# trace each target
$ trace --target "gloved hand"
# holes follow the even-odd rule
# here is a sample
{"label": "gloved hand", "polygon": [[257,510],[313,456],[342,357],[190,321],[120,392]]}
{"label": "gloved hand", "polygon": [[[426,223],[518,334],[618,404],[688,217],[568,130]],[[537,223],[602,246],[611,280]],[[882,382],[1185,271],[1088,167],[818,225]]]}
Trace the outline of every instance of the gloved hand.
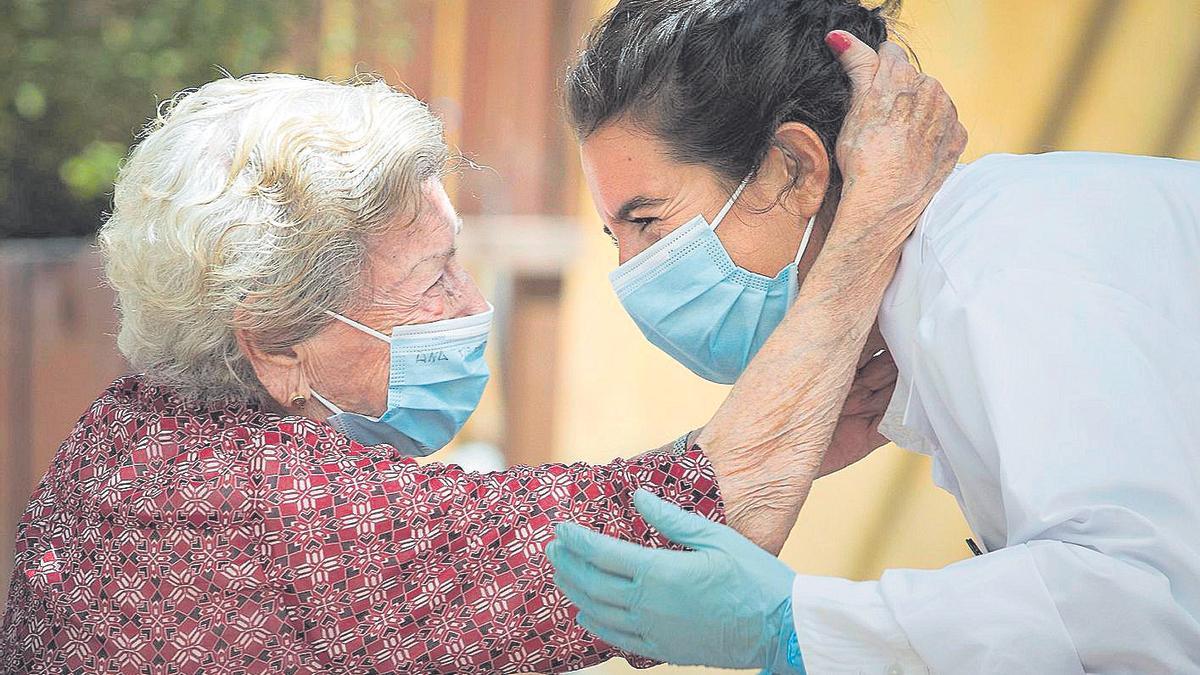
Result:
{"label": "gloved hand", "polygon": [[641,489],[634,494],[634,504],[647,522],[672,541],[694,549],[690,552],[647,548],[605,536],[569,522],[556,526],[556,537],[546,551],[556,570],[555,583],[579,609],[578,624],[603,640],[626,651],[675,664],[741,668],[765,668],[774,673],[805,673],[796,641],[790,599],[794,572],[780,561],[732,529],[683,510]]}

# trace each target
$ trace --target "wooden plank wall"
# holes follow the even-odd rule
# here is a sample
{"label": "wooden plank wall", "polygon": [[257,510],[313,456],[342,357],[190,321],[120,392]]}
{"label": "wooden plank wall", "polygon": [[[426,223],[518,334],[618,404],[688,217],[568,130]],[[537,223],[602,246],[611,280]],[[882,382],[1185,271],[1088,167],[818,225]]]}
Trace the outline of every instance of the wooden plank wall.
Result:
{"label": "wooden plank wall", "polygon": [[0,596],[5,598],[12,564],[12,548],[16,522],[55,451],[84,410],[112,380],[125,372],[127,367],[115,346],[116,319],[111,291],[101,284],[100,259],[89,240],[0,241]]}
{"label": "wooden plank wall", "polygon": [[[563,121],[559,92],[566,61],[587,24],[586,3],[536,0],[515,3],[502,0],[478,0],[468,3],[464,86],[461,93],[462,147],[490,170],[465,174],[455,197],[463,214],[564,214],[575,210],[580,183],[575,145]],[[561,282],[559,271],[506,270],[511,303],[502,345],[504,368],[499,379],[504,397],[505,436],[503,446],[506,458],[512,464],[535,464],[548,461],[552,454],[560,318]]]}

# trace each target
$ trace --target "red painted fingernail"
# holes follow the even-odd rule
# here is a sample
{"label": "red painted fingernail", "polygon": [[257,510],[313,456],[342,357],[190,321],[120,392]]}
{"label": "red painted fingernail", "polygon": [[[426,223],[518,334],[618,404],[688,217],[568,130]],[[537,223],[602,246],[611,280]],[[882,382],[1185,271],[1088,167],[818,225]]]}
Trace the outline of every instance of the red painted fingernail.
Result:
{"label": "red painted fingernail", "polygon": [[840,31],[831,31],[826,35],[825,40],[827,46],[834,51],[835,55],[841,55],[852,45],[847,35]]}

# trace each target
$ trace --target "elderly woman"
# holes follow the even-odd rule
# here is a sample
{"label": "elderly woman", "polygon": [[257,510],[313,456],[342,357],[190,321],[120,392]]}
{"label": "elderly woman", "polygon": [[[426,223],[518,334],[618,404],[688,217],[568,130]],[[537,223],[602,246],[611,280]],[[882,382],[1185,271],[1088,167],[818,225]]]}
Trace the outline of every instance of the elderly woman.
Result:
{"label": "elderly woman", "polygon": [[[1092,153],[1058,153],[1036,156],[991,156],[959,169],[937,192],[906,244],[877,319],[900,376],[882,431],[906,447],[933,455],[933,480],[956,496],[984,554],[940,570],[888,570],[881,579],[861,582],[797,574],[735,533],[641,494],[634,501],[659,532],[697,551],[648,550],[567,525],[549,550],[561,586],[580,608],[579,623],[624,649],[672,662],[837,672],[958,672],[965,673],[1200,672],[1200,414],[1200,162]],[[848,91],[872,76],[872,68],[850,68],[848,82],[822,44],[823,38],[850,62],[869,64],[889,32],[885,15],[848,0],[775,0],[717,3],[706,0],[622,0],[597,28],[566,86],[594,201],[621,248],[614,289],[648,339],[708,380],[731,381],[778,324],[798,278],[814,279],[843,219],[856,210],[857,163],[875,158],[838,133],[844,116],[862,113]],[[831,471],[875,449],[883,439],[859,425],[831,448],[820,471]],[[877,74],[931,88],[912,68],[885,59]],[[898,107],[920,106],[920,98],[903,97]]]}
{"label": "elderly woman", "polygon": [[791,310],[788,336],[770,344],[699,438],[703,448],[683,444],[604,465],[548,465],[481,474],[411,459],[445,445],[473,410],[488,377],[482,356],[492,311],[454,254],[459,221],[441,184],[449,157],[440,125],[423,104],[378,82],[342,86],[282,74],[218,80],[177,98],[153,124],[124,165],[100,240],[121,313],[120,348],[140,374],[115,381],[83,415],[56,455],[20,523],[13,580],[0,639],[0,670],[7,672],[556,672],[594,664],[618,653],[574,624],[543,551],[556,523],[568,520],[644,545],[665,545],[632,508],[633,490],[644,488],[779,549],[802,498],[791,479],[820,461],[895,256],[886,242],[900,242],[913,224],[907,213],[891,213],[889,195],[920,199],[947,172],[957,154],[925,141],[928,125],[948,125],[949,101],[905,119],[868,122],[849,132],[898,153],[860,175],[878,207],[839,221],[822,261]]}

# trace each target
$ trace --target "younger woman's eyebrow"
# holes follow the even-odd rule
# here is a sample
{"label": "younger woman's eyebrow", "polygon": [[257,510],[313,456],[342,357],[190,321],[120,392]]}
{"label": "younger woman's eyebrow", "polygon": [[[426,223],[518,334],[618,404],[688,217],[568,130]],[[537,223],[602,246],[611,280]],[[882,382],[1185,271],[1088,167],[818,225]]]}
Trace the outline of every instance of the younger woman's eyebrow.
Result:
{"label": "younger woman's eyebrow", "polygon": [[641,208],[660,205],[668,201],[663,198],[651,198],[639,195],[632,198],[623,203],[616,213],[616,220],[628,221],[633,211]]}

